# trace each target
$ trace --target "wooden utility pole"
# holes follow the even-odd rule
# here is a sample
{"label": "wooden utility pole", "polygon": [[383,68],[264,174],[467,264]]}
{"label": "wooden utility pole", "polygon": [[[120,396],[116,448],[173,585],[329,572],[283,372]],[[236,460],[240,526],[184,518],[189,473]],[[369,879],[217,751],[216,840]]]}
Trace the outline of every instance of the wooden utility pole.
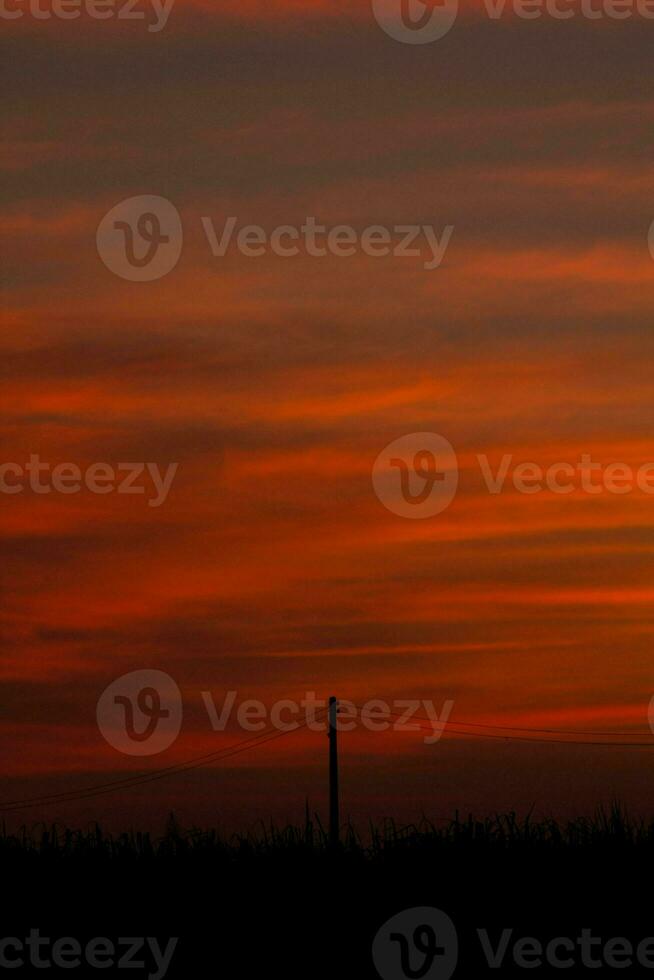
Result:
{"label": "wooden utility pole", "polygon": [[329,837],[331,845],[337,845],[339,841],[340,820],[339,813],[339,790],[337,725],[338,703],[337,698],[333,696],[329,698],[329,795],[330,799],[329,820]]}

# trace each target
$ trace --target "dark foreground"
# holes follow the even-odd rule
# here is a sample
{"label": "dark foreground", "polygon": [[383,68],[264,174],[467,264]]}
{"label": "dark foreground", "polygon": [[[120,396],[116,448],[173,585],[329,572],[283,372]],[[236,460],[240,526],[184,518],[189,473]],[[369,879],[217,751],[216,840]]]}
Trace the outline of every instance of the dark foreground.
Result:
{"label": "dark foreground", "polygon": [[[632,823],[618,811],[569,824],[518,822],[511,816],[485,822],[455,821],[450,825],[400,828],[390,824],[369,834],[366,845],[350,830],[338,850],[329,847],[319,826],[308,820],[304,829],[263,830],[255,837],[221,840],[212,832],[181,831],[172,822],[165,837],[155,840],[140,834],[109,838],[98,829],[87,833],[45,830],[38,834],[0,837],[1,870],[4,896],[0,945],[0,973],[16,977],[31,976],[105,977],[264,978],[278,974],[290,980],[318,977],[446,980],[450,977],[579,976],[614,974],[654,976],[654,926],[650,884],[654,865],[654,825]],[[383,929],[390,916],[405,914]]]}

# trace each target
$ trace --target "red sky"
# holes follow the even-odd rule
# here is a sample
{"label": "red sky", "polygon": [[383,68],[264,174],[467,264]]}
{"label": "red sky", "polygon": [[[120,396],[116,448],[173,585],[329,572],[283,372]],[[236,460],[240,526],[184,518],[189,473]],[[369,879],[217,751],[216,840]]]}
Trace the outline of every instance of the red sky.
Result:
{"label": "red sky", "polygon": [[[454,699],[453,719],[529,727],[645,731],[652,688],[652,498],[642,494],[488,494],[475,459],[576,463],[585,452],[603,464],[654,461],[650,420],[654,267],[646,242],[654,211],[650,22],[493,22],[468,8],[447,37],[425,46],[402,45],[383,34],[366,2],[185,3],[179,0],[164,31],[150,35],[141,24],[8,22],[3,26],[4,66],[12,85],[3,110],[2,192],[3,328],[0,338],[2,461],[24,463],[32,452],[51,464],[138,461],[180,464],[170,497],[159,509],[137,496],[29,494],[0,497],[2,799],[76,788],[202,754],[237,737],[213,735],[202,712],[201,690],[267,702],[312,690],[362,701],[369,697]],[[425,747],[418,735],[343,736],[344,808],[359,817],[528,807],[583,810],[617,794],[638,809],[647,805],[648,750],[536,746],[456,739]],[[299,734],[227,764],[116,797],[29,812],[60,820],[155,821],[173,808],[186,820],[301,817],[305,797],[323,806],[326,744],[322,736]],[[325,224],[455,226],[443,266],[430,272],[412,258],[212,257],[202,230],[203,215],[220,227],[228,214],[270,230],[315,215]],[[144,761],[120,756],[104,742],[95,722],[96,699],[114,677],[143,667],[168,671],[181,687],[187,710],[181,737],[166,754]],[[440,433],[453,444],[461,467],[459,493],[448,511],[424,522],[401,519],[384,508],[372,490],[372,463],[391,440],[421,430]],[[184,252],[174,272],[154,283],[133,283],[114,277],[98,258],[94,237],[100,220],[118,201],[143,193],[173,201],[184,223]]]}

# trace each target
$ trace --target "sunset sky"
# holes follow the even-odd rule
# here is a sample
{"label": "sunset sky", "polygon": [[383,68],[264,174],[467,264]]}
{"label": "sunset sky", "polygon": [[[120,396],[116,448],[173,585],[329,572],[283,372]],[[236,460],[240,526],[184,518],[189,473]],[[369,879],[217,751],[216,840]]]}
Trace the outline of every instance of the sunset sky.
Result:
{"label": "sunset sky", "polygon": [[[3,20],[2,206],[1,463],[24,464],[33,453],[52,465],[136,462],[179,465],[169,497],[160,508],[135,495],[0,493],[0,639],[0,802],[87,786],[202,755],[244,737],[237,729],[212,733],[200,692],[264,700],[334,694],[360,703],[371,697],[453,699],[452,721],[532,728],[648,732],[648,703],[654,692],[652,495],[583,493],[487,493],[477,460],[577,464],[584,453],[603,465],[652,463],[654,263],[647,246],[654,209],[652,56],[654,21],[490,19],[481,4],[465,4],[451,33],[434,44],[404,45],[383,33],[366,0],[282,0],[239,2],[177,0],[165,30],[151,34],[141,22]],[[618,795],[637,810],[650,807],[651,750],[530,744],[452,737],[427,747],[417,733],[342,735],[343,810],[357,819],[511,808],[581,812]],[[299,732],[230,762],[95,800],[37,808],[10,818],[160,824],[171,809],[184,821],[246,826],[258,817],[301,820],[305,801],[324,812],[327,742],[321,734]],[[432,271],[417,257],[212,255],[200,219],[210,217],[219,230],[229,215],[269,231],[314,217],[326,226],[455,226],[443,263]],[[105,742],[95,721],[98,696],[120,674],[149,667],[170,673],[185,697],[183,733],[169,751],[145,760],[121,755]],[[96,250],[96,228],[110,208],[135,195],[159,195],[173,202],[183,219],[184,248],[177,267],[160,281],[123,281],[106,268]],[[455,447],[460,469],[458,494],[447,511],[426,520],[403,519],[385,508],[373,491],[371,468],[388,443],[415,432],[438,432]]]}

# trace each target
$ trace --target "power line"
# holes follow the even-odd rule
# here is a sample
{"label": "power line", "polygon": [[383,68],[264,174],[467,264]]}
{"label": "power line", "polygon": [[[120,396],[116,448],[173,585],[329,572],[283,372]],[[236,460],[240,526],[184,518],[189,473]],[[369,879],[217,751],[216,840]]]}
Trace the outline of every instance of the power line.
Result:
{"label": "power line", "polygon": [[[495,739],[507,741],[518,741],[535,742],[541,744],[562,744],[580,746],[599,746],[616,748],[629,747],[641,747],[654,748],[654,742],[623,742],[589,741],[555,738],[540,738],[520,735],[481,733],[457,730],[453,729],[446,724],[443,734],[448,734],[485,739]],[[433,731],[433,729],[420,729],[426,731]]]}
{"label": "power line", "polygon": [[[621,731],[596,731],[553,729],[545,729],[521,726],[484,724],[470,722],[460,719],[451,723],[459,726],[492,730],[497,731],[515,731],[530,734],[543,734],[600,737],[612,738],[617,737],[627,737],[631,738],[642,735],[650,738],[654,733],[654,729],[648,731],[642,730],[636,730],[627,732]],[[392,703],[393,699],[382,694],[377,694],[372,698],[368,698],[367,704],[376,700],[382,701],[386,704]],[[359,710],[362,711],[367,707],[345,699],[340,699],[342,704],[350,703]],[[414,713],[411,717],[431,722],[432,718]],[[399,716],[400,712],[389,712],[393,715]]]}
{"label": "power line", "polygon": [[[254,746],[249,744],[227,751],[223,751],[222,755],[216,752],[199,760],[136,777],[132,777],[131,780],[117,781],[113,784],[102,784],[77,792],[71,791],[67,794],[62,794],[56,797],[33,798],[25,801],[17,801],[12,805],[4,805],[0,807],[0,811],[10,812],[31,808],[38,805],[46,805],[53,802],[66,803],[88,799],[114,792],[120,789],[130,789],[136,786],[145,785],[170,775],[177,775],[206,765],[213,761],[218,762],[244,751]],[[258,744],[263,744],[289,733],[281,732],[259,739]]]}
{"label": "power line", "polygon": [[[632,737],[640,735],[651,735],[653,732],[640,731],[626,732],[616,731],[612,732],[600,731],[569,730],[553,729],[543,729],[514,726],[506,726],[466,722],[462,719],[454,723],[467,727],[507,731],[514,731],[538,734],[542,734],[607,737]],[[425,720],[431,720],[423,716],[416,716]]]}
{"label": "power line", "polygon": [[[495,734],[488,732],[481,732],[467,731],[455,726],[465,723],[456,723],[444,722],[441,735],[450,735],[466,737],[510,741],[523,741],[536,742],[542,744],[556,744],[600,746],[619,748],[624,747],[645,747],[654,748],[654,741],[642,742],[615,742],[574,740],[566,738],[539,738],[522,735],[500,734]],[[389,711],[389,716],[402,719],[405,715],[398,712]],[[418,725],[416,729],[422,731],[428,731],[434,734],[434,727],[428,728]],[[432,721],[430,719],[415,715],[411,717],[427,721]],[[588,733],[594,735],[600,735],[605,733]],[[562,731],[554,734],[567,734]],[[361,710],[361,706],[355,705],[357,707]],[[582,734],[576,732],[572,734]]]}
{"label": "power line", "polygon": [[[637,730],[629,732],[617,731],[596,731],[549,729],[544,729],[527,727],[473,723],[461,719],[451,723],[458,726],[485,729],[496,731],[507,731],[534,734],[545,734],[615,738],[620,737],[627,737],[631,738],[641,735],[649,737],[654,733],[650,731],[643,731]],[[431,718],[415,713],[410,717],[432,722]],[[351,702],[361,712],[367,707]],[[390,711],[391,715],[401,717],[400,713]],[[368,700],[384,700],[382,697]],[[650,744],[648,743],[636,743],[640,744]],[[445,724],[450,725],[449,721]]]}
{"label": "power line", "polygon": [[[21,800],[9,801],[2,806],[6,807],[29,802],[48,802],[63,799],[69,796],[76,796],[79,792],[83,792],[121,786],[135,781],[139,781],[155,774],[173,773],[182,767],[189,765],[195,762],[199,763],[203,760],[209,760],[216,755],[226,751],[233,746],[227,746],[222,749],[213,751],[212,753],[156,770],[149,773],[142,773],[89,787],[85,790],[71,790],[53,794],[48,794]],[[248,743],[263,737],[264,732],[238,743],[239,745]]]}
{"label": "power line", "polygon": [[[296,728],[285,731],[266,731],[236,744],[194,759],[147,773],[89,787],[85,790],[71,791],[13,801],[0,805],[0,812],[11,812],[56,802],[75,802],[114,792],[119,789],[127,789],[152,782],[170,775],[175,775],[205,766],[211,762],[220,762],[242,752],[293,733],[308,726],[309,721],[305,721]],[[324,708],[315,712],[316,716],[323,713]]]}
{"label": "power line", "polygon": [[[311,723],[307,720],[295,728],[284,731],[267,730],[235,744],[189,760],[149,772],[95,785],[83,790],[74,790],[11,801],[0,805],[0,812],[11,812],[54,803],[75,802],[138,786],[146,785],[163,778],[200,768],[214,762],[218,763],[248,750],[278,739],[307,727]],[[646,733],[610,732],[525,728],[517,726],[500,726],[462,721],[456,722],[443,722],[442,735],[446,736],[512,741],[620,748],[625,747],[654,747],[654,741],[650,740],[646,742],[591,741],[586,739],[608,738],[624,738]],[[434,733],[433,720],[423,715],[413,714],[409,720],[415,730]],[[406,718],[406,714],[389,710],[389,716],[398,719]],[[367,706],[351,702],[363,715]],[[431,723],[430,727],[415,724],[414,719]],[[317,720],[317,716],[325,713],[327,709],[319,709],[312,720]],[[538,735],[566,736],[562,738],[557,737],[539,738]],[[572,738],[568,736],[585,736],[586,740]],[[483,729],[483,731],[469,731],[465,729]]]}

